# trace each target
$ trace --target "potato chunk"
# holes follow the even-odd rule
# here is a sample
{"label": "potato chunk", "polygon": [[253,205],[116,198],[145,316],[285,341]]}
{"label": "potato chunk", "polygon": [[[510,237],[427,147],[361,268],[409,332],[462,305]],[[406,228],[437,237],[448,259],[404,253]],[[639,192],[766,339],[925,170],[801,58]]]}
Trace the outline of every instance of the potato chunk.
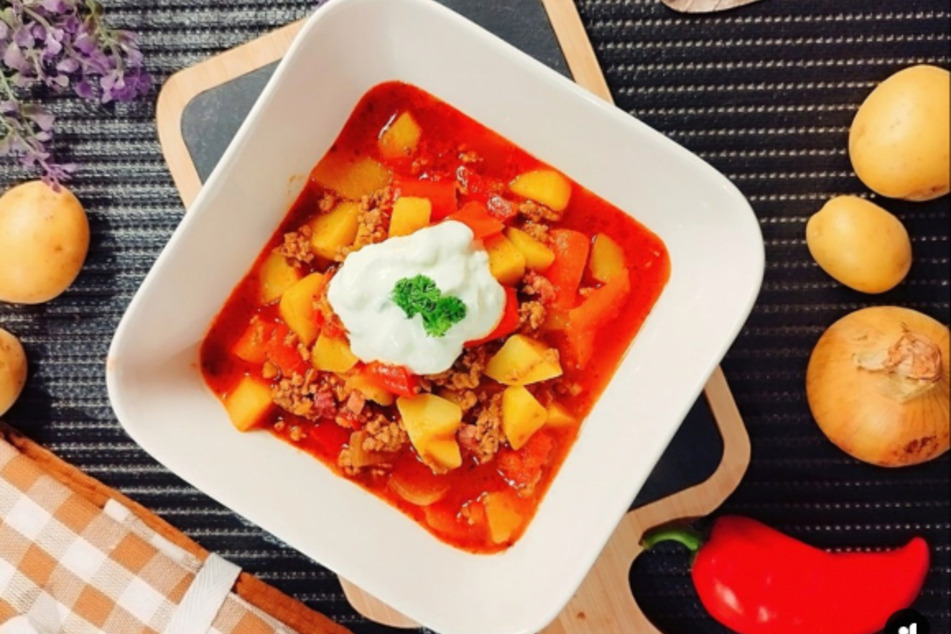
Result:
{"label": "potato chunk", "polygon": [[401,397],[397,399],[397,407],[412,444],[423,459],[435,471],[448,471],[461,465],[461,454],[455,438],[455,434],[462,422],[462,410],[458,405],[446,399],[430,394],[421,394],[413,397]]}
{"label": "potato chunk", "polygon": [[272,403],[270,389],[267,383],[246,375],[238,384],[233,391],[224,397],[224,404],[232,424],[241,432],[247,431],[254,427],[270,408]]}
{"label": "potato chunk", "polygon": [[524,519],[520,509],[521,504],[514,492],[510,491],[499,491],[486,494],[483,500],[489,532],[490,539],[497,544],[503,544],[511,541],[521,529],[524,523]]}
{"label": "potato chunk", "polygon": [[261,265],[259,275],[259,296],[262,304],[268,304],[280,298],[287,290],[301,279],[302,274],[299,270],[287,263],[284,257],[277,253],[271,253]]}
{"label": "potato chunk", "polygon": [[490,271],[500,284],[507,285],[517,284],[525,274],[526,264],[526,258],[518,248],[507,238],[503,235],[497,235],[485,239],[485,246],[489,259]]}
{"label": "potato chunk", "polygon": [[432,212],[432,204],[428,199],[415,197],[401,197],[394,202],[389,229],[389,237],[404,236],[409,235],[429,225]]}
{"label": "potato chunk", "polygon": [[282,296],[279,305],[279,312],[283,320],[305,345],[312,345],[317,337],[319,329],[316,302],[326,283],[326,276],[320,273],[314,273],[305,277],[286,290]]}
{"label": "potato chunk", "polygon": [[548,412],[524,386],[513,386],[505,389],[502,396],[502,429],[511,447],[516,450],[521,449],[536,431],[546,424]]}
{"label": "potato chunk", "polygon": [[505,231],[505,235],[522,254],[525,259],[525,264],[528,269],[536,271],[541,271],[549,267],[553,262],[555,258],[555,254],[549,247],[535,239],[527,233],[514,227],[510,227]]}
{"label": "potato chunk", "polygon": [[358,228],[360,209],[359,204],[353,202],[343,201],[328,213],[320,215],[310,223],[312,231],[311,247],[315,254],[329,260],[334,259],[339,248],[351,245],[355,238]]}
{"label": "potato chunk", "polygon": [[553,402],[547,407],[547,418],[546,425],[550,427],[570,427],[577,425],[577,420],[561,403]]}
{"label": "potato chunk", "polygon": [[381,156],[386,159],[394,159],[411,156],[416,149],[422,133],[421,128],[409,112],[403,112],[390,123],[383,131],[378,141],[378,145]]}
{"label": "potato chunk", "polygon": [[369,195],[389,184],[392,175],[383,165],[372,159],[368,158],[350,159],[331,152],[314,169],[311,175],[312,179],[322,186],[333,190],[343,197],[352,201],[358,201],[364,196]]}
{"label": "potato chunk", "polygon": [[605,283],[619,274],[627,274],[623,250],[615,241],[603,234],[597,234],[592,245],[588,265],[591,275],[595,280]]}
{"label": "potato chunk", "polygon": [[348,372],[358,362],[358,358],[353,354],[347,341],[342,338],[330,337],[321,332],[312,351],[312,363],[315,368],[322,371],[341,373]]}
{"label": "potato chunk", "polygon": [[510,188],[513,193],[546,206],[557,212],[563,211],[568,205],[571,194],[571,184],[565,177],[553,170],[544,169],[523,173],[510,183]]}
{"label": "potato chunk", "polygon": [[491,378],[505,385],[522,386],[562,376],[562,370],[556,350],[524,335],[513,335],[505,342],[500,350],[491,358],[486,367],[485,374]]}

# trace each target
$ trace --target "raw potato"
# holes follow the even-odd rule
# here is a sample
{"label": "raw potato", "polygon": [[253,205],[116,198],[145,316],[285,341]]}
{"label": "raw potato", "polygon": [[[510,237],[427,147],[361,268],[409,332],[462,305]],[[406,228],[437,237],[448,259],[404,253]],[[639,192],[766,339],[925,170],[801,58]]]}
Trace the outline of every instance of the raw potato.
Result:
{"label": "raw potato", "polygon": [[857,112],[850,131],[849,150],[851,161],[858,177],[872,190],[889,197],[917,201],[931,200],[949,192],[949,133],[951,76],[947,70],[932,66],[920,65],[901,70],[885,80],[870,93]]}
{"label": "raw potato", "polygon": [[810,252],[822,269],[842,284],[864,293],[883,293],[895,287],[905,278],[911,266],[912,250],[909,235],[900,221],[892,214],[871,202],[854,196],[842,196],[831,199],[807,222],[806,239]]}
{"label": "raw potato", "polygon": [[0,328],[0,416],[10,409],[21,393],[26,381],[27,373],[27,363],[25,354],[21,344],[12,334]]}
{"label": "raw potato", "polygon": [[86,257],[89,244],[89,225],[84,209],[76,197],[62,186],[58,192],[42,182],[32,181],[15,187],[0,197],[0,301],[24,304],[39,304],[53,299],[66,290],[78,276]]}

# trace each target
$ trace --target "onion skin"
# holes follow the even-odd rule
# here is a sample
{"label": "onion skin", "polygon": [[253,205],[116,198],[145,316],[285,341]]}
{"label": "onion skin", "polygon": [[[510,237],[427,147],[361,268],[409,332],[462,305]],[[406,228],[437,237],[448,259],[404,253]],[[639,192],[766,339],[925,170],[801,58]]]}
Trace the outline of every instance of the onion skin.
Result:
{"label": "onion skin", "polygon": [[[949,450],[949,332],[947,327],[922,313],[901,307],[884,306],[863,309],[849,314],[831,326],[821,337],[812,353],[806,375],[806,392],[812,414],[823,433],[842,450],[859,460],[884,467],[910,466],[935,459]],[[913,371],[911,361],[891,371],[873,367],[890,352],[914,350],[916,346],[900,344],[923,341],[928,354],[916,358]],[[921,376],[921,363],[931,366],[926,379],[902,378],[910,372]]]}
{"label": "onion skin", "polygon": [[13,405],[23,390],[27,377],[27,360],[22,346],[17,338],[0,327],[0,416],[7,412]]}

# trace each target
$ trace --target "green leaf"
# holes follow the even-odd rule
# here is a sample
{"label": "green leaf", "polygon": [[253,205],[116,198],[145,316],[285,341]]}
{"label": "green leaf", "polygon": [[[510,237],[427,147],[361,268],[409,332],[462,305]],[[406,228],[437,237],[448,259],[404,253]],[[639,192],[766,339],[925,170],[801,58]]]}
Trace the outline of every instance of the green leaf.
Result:
{"label": "green leaf", "polygon": [[465,304],[456,297],[444,296],[432,279],[423,275],[418,275],[412,278],[403,278],[396,283],[391,296],[395,304],[401,308],[409,319],[418,314],[421,315],[425,332],[432,337],[443,337],[451,327],[465,318],[467,311]]}

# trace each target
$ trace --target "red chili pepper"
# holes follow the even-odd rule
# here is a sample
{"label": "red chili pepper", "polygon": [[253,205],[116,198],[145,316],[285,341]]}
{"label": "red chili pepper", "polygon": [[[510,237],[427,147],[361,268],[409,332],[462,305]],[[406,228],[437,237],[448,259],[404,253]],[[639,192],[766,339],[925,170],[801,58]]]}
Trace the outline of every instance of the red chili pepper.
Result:
{"label": "red chili pepper", "polygon": [[402,366],[390,365],[374,361],[368,364],[365,369],[368,378],[381,387],[396,395],[411,397],[419,393],[420,389],[418,377],[407,368]]}
{"label": "red chili pepper", "polygon": [[464,343],[466,347],[474,347],[493,340],[501,338],[510,334],[518,328],[520,320],[517,293],[515,289],[510,287],[505,287],[506,297],[506,302],[502,318],[494,330],[485,337]]}
{"label": "red chili pepper", "polygon": [[910,606],[921,590],[929,565],[929,550],[925,541],[918,536],[901,548],[886,552],[831,553],[807,545],[751,519],[727,515],[716,521],[707,542],[690,529],[663,529],[647,536],[642,544],[649,549],[661,541],[673,540],[682,543],[695,553],[692,568],[693,582],[704,607],[719,622],[740,634],[873,634],[882,630],[892,614]]}

